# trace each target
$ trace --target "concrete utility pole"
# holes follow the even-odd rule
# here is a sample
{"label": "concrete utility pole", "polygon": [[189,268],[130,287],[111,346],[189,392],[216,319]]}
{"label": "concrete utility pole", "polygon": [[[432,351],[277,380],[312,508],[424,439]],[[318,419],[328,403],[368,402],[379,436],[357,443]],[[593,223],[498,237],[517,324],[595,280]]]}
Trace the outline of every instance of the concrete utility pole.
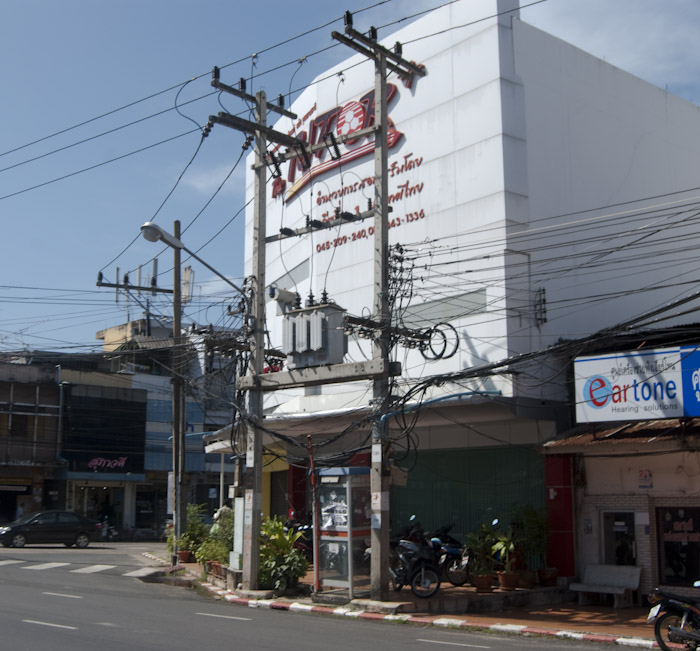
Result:
{"label": "concrete utility pole", "polygon": [[[181,254],[179,248],[174,248],[173,309],[173,329],[172,380],[173,393],[172,406],[172,421],[173,443],[172,453],[174,493],[173,506],[173,519],[175,547],[174,552],[175,557],[177,552],[177,542],[184,533],[185,520],[183,510],[183,486],[185,457],[183,419],[183,390],[182,369],[181,298]],[[174,220],[173,235],[179,240],[180,236],[180,220]],[[173,564],[178,564],[176,559]]]}
{"label": "concrete utility pole", "polygon": [[245,500],[242,580],[244,589],[256,589],[258,585],[259,557],[259,543],[262,501],[262,433],[258,427],[263,415],[262,393],[257,378],[263,375],[264,365],[265,310],[266,218],[266,170],[267,140],[286,146],[294,146],[297,140],[267,127],[267,111],[271,110],[296,120],[296,115],[283,109],[281,101],[276,105],[268,104],[265,91],[259,91],[254,98],[245,93],[245,81],[241,80],[239,90],[225,85],[219,81],[219,69],[214,67],[211,85],[219,89],[255,103],[255,123],[224,113],[210,117],[208,122],[221,124],[255,136],[255,164],[253,243],[253,265],[251,282],[252,298],[250,305],[250,326],[252,330],[248,370],[248,377],[251,381],[247,396],[247,409],[246,470],[244,496]]}
{"label": "concrete utility pole", "polygon": [[373,403],[374,421],[372,433],[372,446],[370,480],[372,515],[371,540],[371,599],[384,600],[388,597],[389,537],[389,479],[384,456],[388,450],[387,423],[382,417],[386,412],[389,397],[390,341],[391,318],[388,291],[389,287],[388,266],[388,155],[387,60],[391,60],[391,69],[399,74],[410,79],[415,75],[424,76],[426,72],[424,67],[418,66],[402,58],[398,42],[393,52],[380,45],[377,41],[376,29],[371,27],[368,37],[352,28],[352,15],[348,12],[345,17],[345,35],[333,32],[332,37],[375,61],[375,93],[374,118],[375,140],[375,183],[374,282],[375,299],[374,319],[378,324],[378,331],[373,342],[373,359],[380,363],[385,372],[375,378],[373,384]]}
{"label": "concrete utility pole", "polygon": [[[248,391],[248,406],[246,464],[243,557],[243,588],[253,589],[258,588],[259,551],[262,499],[262,435],[257,426],[262,417],[262,392],[255,387]],[[254,188],[253,261],[251,323],[253,334],[250,344],[249,373],[255,377],[262,375],[264,368],[265,275],[266,253],[265,239],[266,233],[266,169],[264,161],[267,145],[267,141],[262,129],[255,131],[255,160],[256,166]],[[266,92],[260,90],[256,96],[256,125],[263,128],[267,125]]]}

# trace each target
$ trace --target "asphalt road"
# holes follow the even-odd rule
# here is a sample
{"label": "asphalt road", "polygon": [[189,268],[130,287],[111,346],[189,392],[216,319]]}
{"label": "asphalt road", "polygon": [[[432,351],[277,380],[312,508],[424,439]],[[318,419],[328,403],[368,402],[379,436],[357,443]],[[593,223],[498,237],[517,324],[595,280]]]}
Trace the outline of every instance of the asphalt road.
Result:
{"label": "asphalt road", "polygon": [[142,554],[146,547],[135,543],[116,543],[109,545],[94,545],[84,551],[51,546],[19,549],[0,548],[0,637],[3,649],[33,651],[113,651],[136,650],[203,651],[221,648],[254,651],[298,649],[303,651],[360,650],[405,651],[409,649],[432,649],[461,648],[486,650],[592,648],[596,645],[544,639],[500,636],[326,617],[307,614],[239,607],[207,598],[195,591],[163,584],[142,582],[134,575],[149,565],[159,568]]}

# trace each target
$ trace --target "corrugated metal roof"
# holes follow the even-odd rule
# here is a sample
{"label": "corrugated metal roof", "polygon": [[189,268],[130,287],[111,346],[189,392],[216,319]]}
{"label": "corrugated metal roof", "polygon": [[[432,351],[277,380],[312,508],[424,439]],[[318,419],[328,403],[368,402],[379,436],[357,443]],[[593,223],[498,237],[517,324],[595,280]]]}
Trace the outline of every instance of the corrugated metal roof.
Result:
{"label": "corrugated metal roof", "polygon": [[681,442],[695,444],[700,441],[700,417],[690,419],[665,419],[616,423],[603,423],[579,425],[563,433],[555,439],[544,444],[545,452],[552,453],[585,452],[593,448],[607,447],[620,448],[619,453],[624,453],[626,447],[657,445],[676,446]]}

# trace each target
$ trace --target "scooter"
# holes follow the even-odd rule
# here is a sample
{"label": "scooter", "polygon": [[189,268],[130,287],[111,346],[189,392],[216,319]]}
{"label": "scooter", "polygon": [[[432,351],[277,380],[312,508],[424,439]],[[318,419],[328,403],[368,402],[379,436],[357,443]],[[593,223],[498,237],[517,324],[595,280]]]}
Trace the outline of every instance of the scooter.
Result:
{"label": "scooter", "polygon": [[[647,623],[654,623],[654,633],[657,642],[662,651],[676,651],[671,645],[685,645],[687,649],[694,650],[700,646],[700,600],[664,591],[657,587],[648,595],[648,600],[652,606],[649,612]],[[700,581],[696,581],[693,587],[700,587]]]}
{"label": "scooter", "polygon": [[107,540],[111,542],[118,540],[119,536],[118,529],[114,525],[110,525],[106,517],[103,521],[97,524],[97,527],[100,532],[100,536],[103,540]]}
{"label": "scooter", "polygon": [[440,586],[440,571],[436,564],[436,549],[433,542],[427,538],[418,522],[413,515],[410,520],[414,523],[406,538],[401,538],[393,548],[392,559],[389,569],[392,588],[398,592],[404,585],[409,584],[414,595],[421,598],[427,598],[433,596],[438,590]]}
{"label": "scooter", "polygon": [[453,525],[446,525],[434,531],[432,535],[431,541],[438,550],[438,568],[451,583],[456,586],[462,586],[470,579],[469,556],[468,550],[453,537],[448,534]]}

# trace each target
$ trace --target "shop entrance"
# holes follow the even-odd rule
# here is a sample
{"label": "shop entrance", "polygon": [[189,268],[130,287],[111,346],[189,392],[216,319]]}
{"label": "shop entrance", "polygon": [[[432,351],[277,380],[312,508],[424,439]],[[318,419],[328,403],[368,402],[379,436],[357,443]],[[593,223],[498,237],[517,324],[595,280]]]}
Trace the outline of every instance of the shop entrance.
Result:
{"label": "shop entrance", "polygon": [[124,488],[119,486],[107,486],[102,483],[94,485],[88,481],[87,485],[74,485],[72,510],[94,521],[102,521],[107,516],[109,523],[121,528],[123,523]]}
{"label": "shop entrance", "polygon": [[605,564],[616,565],[636,565],[636,543],[634,522],[635,518],[634,512],[603,512],[603,558]]}

